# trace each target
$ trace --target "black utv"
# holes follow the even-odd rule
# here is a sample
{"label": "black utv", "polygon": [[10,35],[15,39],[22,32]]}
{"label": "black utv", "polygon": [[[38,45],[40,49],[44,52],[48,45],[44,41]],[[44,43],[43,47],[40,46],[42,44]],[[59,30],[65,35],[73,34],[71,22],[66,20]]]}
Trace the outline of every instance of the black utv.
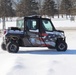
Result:
{"label": "black utv", "polygon": [[64,32],[65,31],[56,30],[52,23],[50,19],[46,18],[43,18],[39,16],[32,16],[28,17],[24,17],[17,20],[17,27],[11,27],[7,29],[3,38],[3,42],[1,46],[3,50],[6,50],[11,53],[17,53],[19,51],[19,47],[48,47],[49,49],[53,49],[52,48],[57,50],[58,51],[66,51],[67,49],[66,38]]}

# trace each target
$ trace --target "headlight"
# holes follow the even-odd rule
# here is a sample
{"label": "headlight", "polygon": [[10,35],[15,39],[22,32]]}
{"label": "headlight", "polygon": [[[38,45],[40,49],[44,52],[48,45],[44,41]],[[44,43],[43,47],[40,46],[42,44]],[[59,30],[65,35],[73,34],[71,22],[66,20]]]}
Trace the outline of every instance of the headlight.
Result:
{"label": "headlight", "polygon": [[60,35],[62,38],[66,38],[65,37],[64,33],[60,33]]}

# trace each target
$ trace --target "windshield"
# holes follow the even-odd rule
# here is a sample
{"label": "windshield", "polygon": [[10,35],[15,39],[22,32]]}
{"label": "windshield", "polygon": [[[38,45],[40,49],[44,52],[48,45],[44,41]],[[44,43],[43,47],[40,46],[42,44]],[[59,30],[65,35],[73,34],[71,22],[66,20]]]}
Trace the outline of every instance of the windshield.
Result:
{"label": "windshield", "polygon": [[42,22],[43,26],[46,31],[53,31],[53,27],[51,22],[48,20],[42,20]]}
{"label": "windshield", "polygon": [[21,29],[24,29],[24,20],[17,20],[17,27]]}

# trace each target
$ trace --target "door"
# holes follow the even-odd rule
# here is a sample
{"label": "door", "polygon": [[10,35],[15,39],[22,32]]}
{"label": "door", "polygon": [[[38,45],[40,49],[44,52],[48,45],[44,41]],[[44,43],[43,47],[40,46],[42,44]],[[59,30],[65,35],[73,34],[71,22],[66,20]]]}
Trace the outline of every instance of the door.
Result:
{"label": "door", "polygon": [[26,21],[27,33],[25,33],[29,36],[27,38],[29,42],[28,46],[36,46],[34,47],[40,46],[41,43],[39,39],[39,32],[38,23],[36,19],[27,19]]}
{"label": "door", "polygon": [[54,27],[49,19],[43,19],[42,18],[41,23],[43,30],[40,28],[41,29],[40,32],[41,30],[40,34],[41,32],[42,45],[43,46],[48,47],[53,46],[54,47],[55,46],[55,42],[54,31]]}

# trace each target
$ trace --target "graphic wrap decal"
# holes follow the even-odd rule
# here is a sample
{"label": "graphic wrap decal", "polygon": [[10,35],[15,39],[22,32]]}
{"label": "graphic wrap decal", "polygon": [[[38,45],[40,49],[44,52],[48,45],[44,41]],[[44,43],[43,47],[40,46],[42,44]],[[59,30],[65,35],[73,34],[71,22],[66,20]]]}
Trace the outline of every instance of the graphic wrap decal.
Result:
{"label": "graphic wrap decal", "polygon": [[55,35],[51,34],[48,34],[44,39],[46,45],[49,46],[55,46],[55,40],[54,39]]}
{"label": "graphic wrap decal", "polygon": [[43,34],[45,33],[41,34],[41,37],[36,38],[36,42],[37,41],[36,43],[39,45],[44,46],[46,47],[47,46],[55,46],[55,40],[54,39],[55,35],[51,34]]}
{"label": "graphic wrap decal", "polygon": [[46,47],[51,46],[55,47],[55,35],[53,34],[48,34],[44,33],[40,34],[37,32],[36,32],[27,33],[30,35],[29,39],[32,44],[32,46],[37,46]]}

